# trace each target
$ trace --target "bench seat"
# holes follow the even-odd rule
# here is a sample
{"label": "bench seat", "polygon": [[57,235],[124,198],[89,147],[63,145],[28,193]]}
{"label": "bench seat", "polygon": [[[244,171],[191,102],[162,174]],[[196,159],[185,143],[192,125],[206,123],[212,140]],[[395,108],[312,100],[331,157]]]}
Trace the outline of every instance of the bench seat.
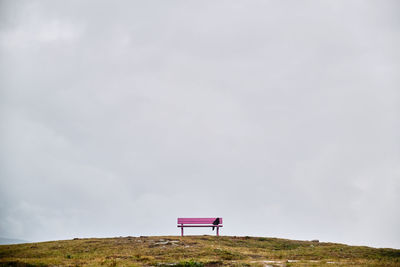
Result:
{"label": "bench seat", "polygon": [[223,227],[223,225],[214,225],[210,224],[212,225],[179,225],[176,227]]}
{"label": "bench seat", "polygon": [[176,226],[181,228],[181,236],[185,235],[184,234],[183,228],[186,227],[211,227],[216,228],[216,235],[219,236],[219,227],[223,227],[222,222],[222,218],[219,218],[219,224],[214,225],[213,222],[218,218],[178,218],[177,223],[179,224]]}

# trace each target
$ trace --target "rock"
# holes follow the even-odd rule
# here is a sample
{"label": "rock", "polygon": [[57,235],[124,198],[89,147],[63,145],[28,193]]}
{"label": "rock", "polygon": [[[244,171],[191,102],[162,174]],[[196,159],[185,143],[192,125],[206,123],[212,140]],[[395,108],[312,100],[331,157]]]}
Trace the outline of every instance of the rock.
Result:
{"label": "rock", "polygon": [[169,241],[165,241],[163,242],[159,242],[153,243],[156,245],[166,245],[170,243]]}

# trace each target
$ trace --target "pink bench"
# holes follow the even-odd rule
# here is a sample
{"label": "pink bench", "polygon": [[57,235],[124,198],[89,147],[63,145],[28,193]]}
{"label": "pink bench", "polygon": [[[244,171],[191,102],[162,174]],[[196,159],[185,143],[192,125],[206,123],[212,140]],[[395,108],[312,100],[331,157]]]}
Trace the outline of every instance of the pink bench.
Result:
{"label": "pink bench", "polygon": [[212,223],[218,218],[178,218],[177,221],[178,225],[176,226],[181,228],[181,236],[183,236],[184,232],[183,228],[186,227],[215,227],[216,229],[216,235],[219,236],[219,227],[223,227],[222,222],[222,218],[219,218],[219,224],[215,225]]}

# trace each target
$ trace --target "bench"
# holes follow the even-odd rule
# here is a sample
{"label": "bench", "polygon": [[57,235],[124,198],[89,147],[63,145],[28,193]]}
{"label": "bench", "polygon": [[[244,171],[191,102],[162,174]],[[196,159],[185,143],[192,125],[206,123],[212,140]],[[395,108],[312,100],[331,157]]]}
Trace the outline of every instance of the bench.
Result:
{"label": "bench", "polygon": [[176,226],[181,228],[181,236],[185,235],[184,234],[184,227],[215,227],[216,229],[216,235],[219,236],[219,227],[223,227],[222,222],[222,218],[219,218],[219,224],[215,225],[212,223],[218,218],[178,218],[177,221],[178,225]]}

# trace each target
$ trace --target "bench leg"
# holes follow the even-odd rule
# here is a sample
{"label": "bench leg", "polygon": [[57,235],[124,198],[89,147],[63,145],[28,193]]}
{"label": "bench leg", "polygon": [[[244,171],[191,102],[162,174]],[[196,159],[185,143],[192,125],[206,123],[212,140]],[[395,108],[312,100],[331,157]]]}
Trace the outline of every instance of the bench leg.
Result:
{"label": "bench leg", "polygon": [[217,228],[216,231],[216,235],[219,236],[219,227],[215,227]]}
{"label": "bench leg", "polygon": [[182,226],[181,229],[181,236],[184,236],[184,230]]}

